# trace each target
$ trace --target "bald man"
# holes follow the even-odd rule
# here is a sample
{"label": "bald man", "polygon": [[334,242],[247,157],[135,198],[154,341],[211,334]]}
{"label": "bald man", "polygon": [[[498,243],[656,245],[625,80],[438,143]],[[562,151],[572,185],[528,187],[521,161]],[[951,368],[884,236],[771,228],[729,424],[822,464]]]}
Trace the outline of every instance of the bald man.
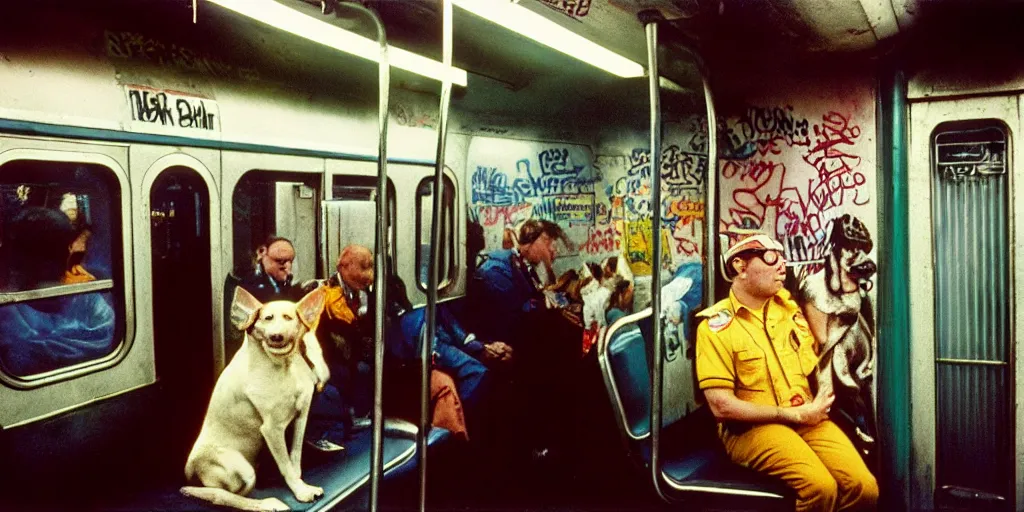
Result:
{"label": "bald man", "polygon": [[[374,281],[374,256],[366,246],[351,244],[342,249],[336,266],[337,272],[327,281],[325,308],[316,334],[323,344],[325,358],[331,370],[332,380],[347,411],[346,431],[351,431],[351,415],[359,417],[368,415],[372,401],[373,383],[372,379],[374,336],[374,321],[369,290]],[[464,415],[455,385],[450,376],[433,369],[430,381],[435,424],[449,430],[458,438],[467,439]],[[328,425],[326,439],[335,444],[337,435],[332,435]],[[314,405],[311,415],[312,423],[316,424],[318,406]],[[321,445],[330,445],[321,441]]]}
{"label": "bald man", "polygon": [[315,334],[320,341],[331,375],[330,381],[323,393],[316,396],[312,404],[306,438],[314,447],[323,451],[336,451],[351,433],[355,424],[354,417],[368,417],[372,404],[374,331],[368,291],[374,279],[373,256],[370,250],[363,246],[352,244],[341,250],[336,266],[337,272],[325,282],[325,306]]}

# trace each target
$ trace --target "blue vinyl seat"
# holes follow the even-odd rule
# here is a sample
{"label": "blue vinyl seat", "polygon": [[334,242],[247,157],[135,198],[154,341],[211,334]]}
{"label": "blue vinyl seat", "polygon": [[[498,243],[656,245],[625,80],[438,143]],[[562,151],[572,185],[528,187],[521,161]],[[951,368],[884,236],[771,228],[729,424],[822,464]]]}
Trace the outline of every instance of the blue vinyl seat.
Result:
{"label": "blue vinyl seat", "polygon": [[[345,443],[345,451],[333,454],[322,454],[308,449],[303,451],[303,480],[311,485],[321,486],[326,494],[320,499],[311,503],[298,502],[279,476],[257,480],[257,488],[248,496],[258,499],[273,497],[280,499],[294,511],[319,511],[348,509],[350,504],[364,499],[369,485],[370,474],[372,429],[365,429],[354,434],[351,440]],[[125,496],[118,503],[102,505],[102,510],[125,511],[219,511],[223,509],[197,499],[182,496],[177,490],[185,481],[179,482]],[[384,424],[383,457],[385,483],[406,474],[412,473],[416,466],[416,427],[408,421],[389,419]],[[445,429],[433,429],[428,435],[428,446],[434,447],[443,444],[450,435]],[[263,477],[268,473],[262,466],[258,473]]]}
{"label": "blue vinyl seat", "polygon": [[[717,437],[715,420],[706,406],[702,406],[678,418],[664,417],[660,454],[662,489],[670,499],[683,499],[714,503],[720,500],[735,506],[792,510],[794,499],[792,492],[781,482],[737,465],[729,459]],[[648,309],[619,318],[610,327],[598,346],[598,359],[619,429],[627,448],[643,466],[649,468],[651,459],[650,417],[652,310]],[[673,375],[667,365],[663,380],[690,379],[689,375]]]}

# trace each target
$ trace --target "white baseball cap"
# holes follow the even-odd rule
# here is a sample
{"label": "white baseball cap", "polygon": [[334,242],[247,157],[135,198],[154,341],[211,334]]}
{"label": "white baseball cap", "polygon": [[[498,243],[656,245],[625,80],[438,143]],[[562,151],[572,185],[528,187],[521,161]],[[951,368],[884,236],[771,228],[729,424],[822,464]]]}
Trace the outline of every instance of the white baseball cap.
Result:
{"label": "white baseball cap", "polygon": [[[728,282],[732,282],[732,278],[728,276],[726,270],[730,261],[734,256],[743,251],[754,249],[776,250],[780,252],[784,252],[784,248],[782,244],[768,235],[762,232],[752,232],[742,237],[732,245],[722,254],[721,261],[721,273],[724,279]],[[720,241],[723,246],[727,245],[729,240],[728,236],[724,234],[720,236]]]}

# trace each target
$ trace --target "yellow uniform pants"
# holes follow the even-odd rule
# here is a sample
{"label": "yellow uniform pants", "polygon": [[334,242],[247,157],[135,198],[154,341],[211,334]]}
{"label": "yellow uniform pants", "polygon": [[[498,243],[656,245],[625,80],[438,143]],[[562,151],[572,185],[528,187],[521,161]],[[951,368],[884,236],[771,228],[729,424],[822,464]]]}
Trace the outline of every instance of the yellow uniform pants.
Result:
{"label": "yellow uniform pants", "polygon": [[781,479],[797,493],[796,511],[833,511],[874,510],[878,499],[878,484],[847,436],[830,420],[814,426],[790,426],[778,424],[766,424],[754,425],[742,433],[734,433],[723,429],[722,438],[727,453],[736,463]]}

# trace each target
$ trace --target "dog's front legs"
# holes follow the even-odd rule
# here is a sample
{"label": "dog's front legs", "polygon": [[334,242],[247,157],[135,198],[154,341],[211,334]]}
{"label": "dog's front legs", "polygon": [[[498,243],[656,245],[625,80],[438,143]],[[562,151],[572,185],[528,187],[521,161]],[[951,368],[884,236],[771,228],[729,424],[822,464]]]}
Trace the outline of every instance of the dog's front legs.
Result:
{"label": "dog's front legs", "polygon": [[292,444],[290,452],[290,459],[291,463],[295,469],[297,475],[300,479],[302,473],[301,462],[302,450],[305,431],[307,424],[310,408],[307,400],[307,406],[300,411],[294,422]]}
{"label": "dog's front legs", "polygon": [[[323,488],[309,485],[302,480],[297,468],[289,457],[285,443],[284,430],[282,426],[265,422],[260,428],[262,434],[266,442],[267,446],[288,486],[292,491],[298,501],[303,502],[311,502],[323,495]],[[302,432],[296,432],[295,436],[301,444]]]}
{"label": "dog's front legs", "polygon": [[322,391],[330,377],[330,372],[324,359],[322,349],[317,338],[313,332],[308,332],[302,337],[303,355],[313,372],[315,380],[315,384],[317,392]]}

